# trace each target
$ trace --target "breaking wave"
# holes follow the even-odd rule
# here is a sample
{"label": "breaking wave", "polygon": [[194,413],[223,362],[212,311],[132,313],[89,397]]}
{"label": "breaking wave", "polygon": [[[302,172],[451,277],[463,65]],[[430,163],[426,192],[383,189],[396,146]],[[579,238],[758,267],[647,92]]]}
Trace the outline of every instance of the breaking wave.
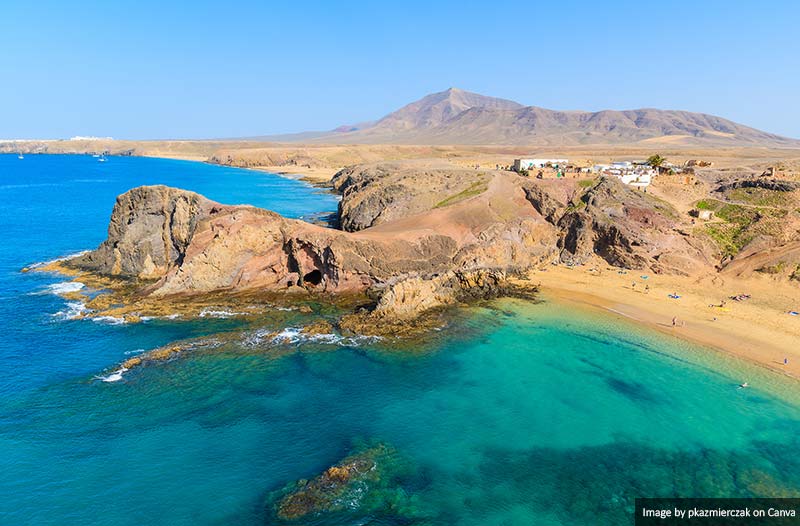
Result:
{"label": "breaking wave", "polygon": [[46,292],[58,295],[72,292],[76,292],[81,290],[86,287],[83,283],[74,281],[68,282],[63,282],[52,284],[47,286]]}
{"label": "breaking wave", "polygon": [[126,320],[120,317],[108,316],[99,316],[91,318],[93,322],[113,325],[119,325],[127,323]]}
{"label": "breaking wave", "polygon": [[334,345],[354,347],[367,343],[372,343],[380,340],[382,338],[375,336],[342,336],[337,334],[331,333],[312,334],[303,332],[303,327],[288,327],[278,332],[265,329],[260,329],[246,334],[243,338],[243,344],[247,346],[260,346],[266,344],[291,344],[314,343]]}
{"label": "breaking wave", "polygon": [[203,318],[207,317],[225,319],[240,316],[246,316],[247,313],[224,310],[225,309],[209,308],[205,308],[199,313],[199,317]]}
{"label": "breaking wave", "polygon": [[141,316],[140,318],[142,322],[145,322],[155,320],[172,320],[179,319],[183,317],[183,315],[178,313],[168,314],[170,315],[158,316]]}
{"label": "breaking wave", "polygon": [[111,383],[119,381],[123,379],[123,374],[129,370],[128,368],[123,367],[105,376],[99,375],[93,378],[103,381],[101,382]]}
{"label": "breaking wave", "polygon": [[90,252],[90,250],[83,250],[73,253],[69,254],[50,260],[42,262],[38,262],[30,265],[25,268],[30,269],[34,269],[39,268],[55,263],[69,260],[86,254]]}
{"label": "breaking wave", "polygon": [[63,320],[74,320],[83,316],[87,311],[85,303],[80,301],[70,301],[65,304],[65,308],[51,315],[55,318]]}

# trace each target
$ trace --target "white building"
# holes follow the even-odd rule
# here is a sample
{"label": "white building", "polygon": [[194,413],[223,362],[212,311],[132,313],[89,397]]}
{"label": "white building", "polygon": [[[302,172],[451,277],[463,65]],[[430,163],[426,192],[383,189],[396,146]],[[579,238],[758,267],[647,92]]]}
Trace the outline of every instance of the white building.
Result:
{"label": "white building", "polygon": [[592,171],[606,176],[615,177],[622,181],[624,184],[640,188],[645,188],[651,184],[653,179],[657,174],[656,170],[646,165],[640,165],[625,161],[623,162],[615,162],[609,165],[595,165]]}
{"label": "white building", "polygon": [[546,166],[557,166],[561,167],[566,165],[569,161],[566,159],[544,159],[535,158],[531,159],[514,159],[514,170],[518,172],[524,170],[542,168]]}
{"label": "white building", "polygon": [[655,174],[654,170],[650,169],[648,170],[635,170],[626,172],[619,176],[620,179],[624,184],[640,188],[644,188],[650,185]]}

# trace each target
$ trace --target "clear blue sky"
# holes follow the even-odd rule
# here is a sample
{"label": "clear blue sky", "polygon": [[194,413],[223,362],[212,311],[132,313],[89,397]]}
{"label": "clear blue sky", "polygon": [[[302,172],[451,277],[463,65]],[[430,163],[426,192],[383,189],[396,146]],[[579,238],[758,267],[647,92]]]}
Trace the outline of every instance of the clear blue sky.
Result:
{"label": "clear blue sky", "polygon": [[452,86],[549,108],[590,110],[653,107],[712,113],[772,132],[800,138],[800,4],[789,1],[551,1],[422,2],[184,1],[48,1],[4,0],[0,6],[0,138],[98,135],[132,139],[230,137],[333,128],[338,125],[377,118],[423,95]]}

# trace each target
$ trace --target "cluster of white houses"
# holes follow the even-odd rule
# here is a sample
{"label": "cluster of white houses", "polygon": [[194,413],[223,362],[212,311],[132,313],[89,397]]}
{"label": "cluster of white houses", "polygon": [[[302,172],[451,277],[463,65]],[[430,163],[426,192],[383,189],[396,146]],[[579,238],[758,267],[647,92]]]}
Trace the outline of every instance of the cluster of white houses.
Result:
{"label": "cluster of white houses", "polygon": [[641,162],[622,161],[609,164],[599,164],[588,167],[578,167],[571,165],[567,159],[556,159],[532,158],[530,159],[515,159],[513,167],[515,171],[519,172],[549,167],[558,170],[559,174],[572,171],[579,173],[598,174],[617,178],[627,185],[641,188],[645,188],[650,185],[653,179],[657,174],[656,170],[643,161]]}
{"label": "cluster of white houses", "polygon": [[628,161],[622,161],[620,162],[614,162],[609,165],[596,165],[592,167],[592,171],[596,173],[619,178],[623,183],[634,187],[645,188],[651,184],[653,177],[657,176],[657,171],[645,162],[640,162],[636,163]]}
{"label": "cluster of white houses", "polygon": [[515,159],[514,164],[514,171],[519,172],[527,170],[537,169],[547,167],[565,167],[568,163],[568,159],[540,159]]}

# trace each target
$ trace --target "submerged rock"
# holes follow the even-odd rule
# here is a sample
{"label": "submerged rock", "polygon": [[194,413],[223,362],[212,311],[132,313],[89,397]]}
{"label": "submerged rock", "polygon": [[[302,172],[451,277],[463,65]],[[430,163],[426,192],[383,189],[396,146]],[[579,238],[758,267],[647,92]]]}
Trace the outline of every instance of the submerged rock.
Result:
{"label": "submerged rock", "polygon": [[382,444],[361,450],[341,460],[310,480],[301,479],[270,495],[267,505],[270,523],[290,523],[295,524],[324,523],[326,517],[341,514],[355,517],[374,516],[401,516],[408,520],[418,514],[413,497],[402,488],[401,481],[409,472],[409,466],[393,448]]}
{"label": "submerged rock", "polygon": [[309,335],[326,335],[334,333],[334,328],[332,324],[326,320],[320,320],[315,322],[314,322],[307,325],[302,328],[302,333]]}

